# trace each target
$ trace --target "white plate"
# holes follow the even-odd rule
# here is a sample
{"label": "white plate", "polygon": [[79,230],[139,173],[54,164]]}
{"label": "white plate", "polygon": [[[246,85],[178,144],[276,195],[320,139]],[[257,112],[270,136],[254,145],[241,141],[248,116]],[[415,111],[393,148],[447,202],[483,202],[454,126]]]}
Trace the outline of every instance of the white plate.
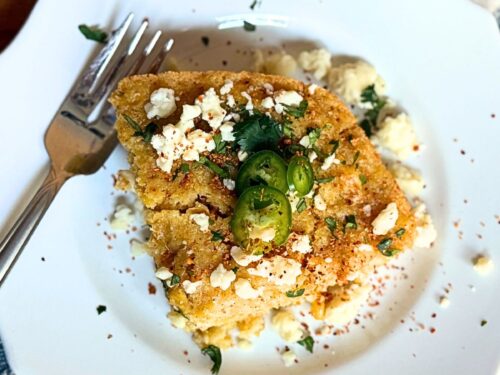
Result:
{"label": "white plate", "polygon": [[[285,370],[275,349],[285,345],[271,330],[261,335],[252,353],[233,350],[224,353],[222,374],[320,373],[365,374],[420,374],[425,373],[495,374],[500,362],[500,279],[498,270],[483,280],[471,268],[471,258],[480,253],[488,253],[499,266],[500,216],[500,155],[498,143],[500,136],[500,37],[492,16],[466,1],[386,1],[344,2],[264,0],[262,6],[252,13],[249,0],[227,4],[220,2],[115,1],[58,2],[54,0],[41,0],[15,42],[0,57],[0,81],[2,85],[2,110],[0,217],[5,228],[11,222],[41,175],[47,160],[42,141],[44,129],[94,46],[80,35],[75,27],[81,23],[114,24],[132,10],[140,17],[149,16],[154,26],[170,31],[176,38],[175,54],[183,66],[223,69],[222,60],[228,60],[227,69],[242,69],[251,61],[248,48],[284,44],[292,52],[302,46],[323,45],[336,54],[359,55],[374,64],[389,84],[389,94],[410,113],[427,148],[413,163],[423,170],[428,186],[425,198],[439,230],[439,241],[432,250],[408,252],[398,263],[405,266],[405,271],[392,272],[379,306],[365,309],[374,313],[374,319],[361,318],[350,334],[320,339],[312,356],[294,344],[300,363]],[[0,293],[0,332],[16,374],[207,374],[211,361],[203,357],[187,335],[172,328],[165,316],[168,308],[148,258],[130,259],[127,235],[109,242],[103,234],[117,194],[113,195],[111,174],[127,164],[124,152],[119,148],[96,175],[71,179],[54,202]],[[240,29],[216,30],[222,17],[242,16],[254,23],[277,21],[274,27],[258,27],[257,33],[247,33]],[[447,294],[452,304],[445,310],[439,307],[439,296]],[[202,45],[200,35],[210,36],[210,49]],[[107,305],[107,312],[97,316],[96,305]],[[155,295],[148,294],[149,281],[159,289]]]}

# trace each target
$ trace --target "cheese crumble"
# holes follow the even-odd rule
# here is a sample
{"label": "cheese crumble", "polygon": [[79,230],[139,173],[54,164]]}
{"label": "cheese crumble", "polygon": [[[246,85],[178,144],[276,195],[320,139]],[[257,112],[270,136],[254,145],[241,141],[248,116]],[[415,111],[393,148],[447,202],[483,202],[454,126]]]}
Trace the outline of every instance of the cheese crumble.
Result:
{"label": "cheese crumble", "polygon": [[387,207],[382,210],[372,223],[373,231],[374,235],[384,235],[388,233],[395,225],[399,214],[397,206],[394,202],[387,204]]}

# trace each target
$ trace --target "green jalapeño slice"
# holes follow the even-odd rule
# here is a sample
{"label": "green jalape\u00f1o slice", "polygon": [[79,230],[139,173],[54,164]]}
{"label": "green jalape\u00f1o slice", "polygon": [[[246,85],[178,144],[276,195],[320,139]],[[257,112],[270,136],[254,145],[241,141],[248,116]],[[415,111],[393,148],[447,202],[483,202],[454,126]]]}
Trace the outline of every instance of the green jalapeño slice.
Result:
{"label": "green jalape\u00f1o slice", "polygon": [[247,187],[263,185],[273,187],[285,193],[287,192],[288,188],[286,177],[286,165],[283,159],[277,154],[271,151],[260,151],[250,157],[240,168],[236,181],[236,190],[240,195]]}
{"label": "green jalape\u00f1o slice", "polygon": [[[290,232],[292,215],[290,203],[284,193],[277,189],[269,186],[254,186],[245,190],[238,200],[231,223],[232,232],[237,243],[242,247],[246,247],[252,242],[262,242],[273,243],[277,245],[283,244],[288,238]],[[255,237],[255,233],[263,233],[265,232],[272,233],[272,238],[260,239]]]}
{"label": "green jalape\u00f1o slice", "polygon": [[314,183],[314,173],[311,165],[307,157],[303,156],[294,156],[290,161],[287,172],[287,182],[291,189],[293,188],[298,194],[300,196],[304,196],[310,192],[313,187]]}

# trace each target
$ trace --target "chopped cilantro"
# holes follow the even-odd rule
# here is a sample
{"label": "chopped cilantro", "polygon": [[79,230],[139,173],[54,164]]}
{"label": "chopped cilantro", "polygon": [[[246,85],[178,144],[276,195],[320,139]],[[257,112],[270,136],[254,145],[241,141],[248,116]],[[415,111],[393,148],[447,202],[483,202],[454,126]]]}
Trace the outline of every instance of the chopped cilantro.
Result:
{"label": "chopped cilantro", "polygon": [[189,172],[189,164],[185,163],[182,163],[180,167],[180,169],[184,174],[185,172],[185,174]]}
{"label": "chopped cilantro", "polygon": [[306,100],[302,100],[299,105],[300,106],[294,106],[283,104],[284,109],[285,113],[286,113],[296,118],[303,118],[308,107],[308,103]]}
{"label": "chopped cilantro", "polygon": [[325,218],[325,222],[327,225],[329,230],[333,233],[337,228],[337,224],[336,220],[331,217],[327,217]]}
{"label": "chopped cilantro", "polygon": [[483,320],[485,319],[481,320],[481,323],[480,324],[482,328],[484,326],[488,323],[487,320]]}
{"label": "chopped cilantro", "polygon": [[372,130],[376,127],[377,119],[382,108],[385,106],[386,102],[384,99],[380,98],[376,92],[374,84],[366,87],[361,94],[361,101],[364,103],[371,103],[371,108],[367,110],[364,115],[366,117],[361,121],[360,126],[364,129],[367,136],[371,136]]}
{"label": "chopped cilantro", "polygon": [[224,169],[219,166],[204,156],[200,156],[199,163],[205,166],[221,177],[223,178],[227,178],[229,177],[229,173]]}
{"label": "chopped cilantro", "polygon": [[367,177],[363,174],[360,174],[359,177],[359,179],[361,183],[361,185],[365,185],[367,181]]}
{"label": "chopped cilantro", "polygon": [[396,237],[400,238],[404,235],[406,231],[405,228],[402,228],[398,229],[395,233]]}
{"label": "chopped cilantro", "polygon": [[360,151],[356,151],[355,156],[354,154],[352,165],[356,165],[355,164],[359,158],[360,154]]}
{"label": "chopped cilantro", "polygon": [[239,269],[238,265],[237,267],[236,265],[233,269],[232,267],[232,271],[236,274]]}
{"label": "chopped cilantro", "polygon": [[224,237],[220,232],[216,231],[211,231],[212,235],[211,241],[223,241],[224,239]]}
{"label": "chopped cilantro", "polygon": [[332,148],[331,154],[335,154],[338,149],[340,145],[340,141],[338,140],[333,140],[329,142],[333,147]]}
{"label": "chopped cilantro", "polygon": [[304,288],[300,288],[302,289],[298,289],[289,291],[286,292],[286,296],[292,298],[299,297],[303,295],[305,290]]}
{"label": "chopped cilantro", "polygon": [[276,150],[279,142],[283,136],[283,126],[275,120],[265,115],[259,113],[250,116],[235,125],[233,133],[235,138],[235,142],[239,145],[242,151],[250,152],[254,152],[266,149],[269,150]]}
{"label": "chopped cilantro", "polygon": [[176,285],[180,283],[180,277],[178,275],[174,274],[173,275],[170,279],[170,286],[172,286]]}
{"label": "chopped cilantro", "polygon": [[315,181],[319,184],[326,183],[330,182],[334,180],[334,177],[328,177],[324,178],[320,178]]}
{"label": "chopped cilantro", "polygon": [[392,239],[388,238],[384,238],[378,243],[377,247],[378,249],[384,256],[388,256],[388,257],[392,256],[398,252],[398,250],[394,249],[389,249],[392,244]]}
{"label": "chopped cilantro", "polygon": [[348,215],[345,217],[345,221],[344,230],[345,232],[345,229],[357,229],[357,224],[355,215]]}
{"label": "chopped cilantro", "polygon": [[317,128],[313,129],[312,129],[308,132],[309,142],[310,145],[313,146],[319,138],[321,133],[321,129]]}
{"label": "chopped cilantro", "polygon": [[215,142],[215,147],[214,152],[219,154],[223,154],[226,152],[226,148],[227,144],[226,142],[222,140],[222,136],[221,134],[217,134],[213,136],[214,144]]}
{"label": "chopped cilantro", "polygon": [[86,39],[95,41],[101,43],[106,43],[107,39],[107,33],[103,31],[97,27],[91,27],[84,24],[82,24],[78,26],[78,27],[80,31],[85,37]]}
{"label": "chopped cilantro", "polygon": [[203,36],[202,35],[201,40],[204,46],[208,47],[208,46],[210,42],[210,40],[208,36]]}
{"label": "chopped cilantro", "polygon": [[253,24],[249,22],[245,21],[243,21],[243,27],[245,31],[252,32],[256,30],[256,25]]}
{"label": "chopped cilantro", "polygon": [[211,373],[214,375],[218,374],[221,366],[222,360],[222,358],[220,350],[217,346],[213,345],[208,345],[208,346],[202,349],[201,351],[203,355],[208,355],[212,361],[213,365],[211,369]]}
{"label": "chopped cilantro", "polygon": [[123,115],[128,124],[135,130],[134,136],[139,136],[143,138],[145,142],[149,143],[151,141],[152,137],[158,129],[157,125],[153,123],[148,124],[145,128],[146,129],[142,130],[138,123],[129,116],[125,114]]}
{"label": "chopped cilantro", "polygon": [[253,10],[254,10],[256,6],[260,6],[262,1],[263,0],[253,0],[250,6],[250,9]]}
{"label": "chopped cilantro", "polygon": [[304,198],[301,198],[298,202],[296,206],[296,209],[299,213],[305,210],[307,206]]}
{"label": "chopped cilantro", "polygon": [[104,305],[98,305],[96,309],[98,314],[99,315],[106,311],[107,309],[108,308]]}
{"label": "chopped cilantro", "polygon": [[308,336],[303,339],[296,342],[298,343],[298,344],[305,347],[305,349],[311,353],[313,353],[314,341],[312,337],[310,336]]}

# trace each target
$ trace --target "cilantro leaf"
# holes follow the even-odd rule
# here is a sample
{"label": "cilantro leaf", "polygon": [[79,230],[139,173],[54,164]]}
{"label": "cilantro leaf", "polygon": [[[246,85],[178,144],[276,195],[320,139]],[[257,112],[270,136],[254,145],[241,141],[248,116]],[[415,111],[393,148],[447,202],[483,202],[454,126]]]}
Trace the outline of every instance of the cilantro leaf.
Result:
{"label": "cilantro leaf", "polygon": [[260,6],[262,1],[263,0],[253,0],[253,1],[250,6],[249,8],[253,11],[254,10],[256,6]]}
{"label": "cilantro leaf", "polygon": [[377,119],[381,110],[386,104],[386,100],[378,96],[375,89],[375,85],[372,84],[364,89],[361,95],[361,102],[371,104],[371,108],[366,111],[364,115],[365,118],[361,121],[360,125],[364,130],[367,136],[372,136],[372,130],[376,127]]}
{"label": "cilantro leaf", "polygon": [[224,169],[204,156],[200,156],[199,163],[205,166],[221,177],[223,178],[227,178],[229,177],[229,173]]}
{"label": "cilantro leaf", "polygon": [[329,230],[333,233],[337,228],[337,223],[335,219],[332,218],[334,217],[327,217],[325,218],[325,222],[327,225]]}
{"label": "cilantro leaf", "polygon": [[139,136],[143,138],[145,142],[149,143],[150,141],[151,143],[152,136],[157,132],[158,128],[157,124],[152,123],[148,124],[143,131],[141,127],[140,127],[138,123],[129,116],[125,114],[123,115],[128,124],[135,130],[134,136]]}
{"label": "cilantro leaf", "polygon": [[392,244],[392,239],[388,238],[383,238],[377,245],[378,250],[385,256],[389,257],[394,255],[400,250],[394,249],[389,248]]}
{"label": "cilantro leaf", "polygon": [[78,26],[78,27],[80,31],[85,37],[86,39],[95,41],[101,43],[106,43],[107,39],[107,33],[103,31],[97,27],[91,27],[84,24],[82,24]]}
{"label": "cilantro leaf", "polygon": [[361,185],[365,185],[367,181],[367,177],[363,174],[360,174],[359,177],[359,179],[361,183]]}
{"label": "cilantro leaf", "polygon": [[292,298],[299,297],[303,295],[305,290],[305,289],[302,288],[300,289],[288,291],[286,292],[286,296]]}
{"label": "cilantro leaf", "polygon": [[311,353],[313,353],[314,341],[312,337],[310,336],[308,336],[303,339],[296,342],[298,343],[298,344],[305,347],[305,349]]}
{"label": "cilantro leaf", "polygon": [[214,152],[219,154],[223,154],[226,152],[226,148],[227,144],[226,142],[222,140],[222,136],[221,134],[217,134],[213,136],[213,139],[215,144],[215,148]]}
{"label": "cilantro leaf", "polygon": [[214,241],[220,241],[224,240],[224,237],[220,232],[216,231],[212,231],[212,236],[211,240]]}
{"label": "cilantro leaf", "polygon": [[285,113],[286,113],[293,117],[298,118],[304,117],[306,111],[308,107],[308,101],[306,100],[302,100],[299,105],[300,106],[295,106],[283,104],[284,109]]}
{"label": "cilantro leaf", "polygon": [[309,142],[310,145],[313,146],[319,138],[321,133],[321,129],[317,128],[313,129],[312,129],[308,132]]}
{"label": "cilantro leaf", "polygon": [[334,177],[328,177],[324,178],[319,178],[315,181],[319,184],[326,183],[330,182],[334,180]]}
{"label": "cilantro leaf", "polygon": [[344,230],[345,232],[345,229],[357,229],[357,224],[355,215],[348,215],[345,217],[345,221]]}
{"label": "cilantro leaf", "polygon": [[243,27],[245,31],[252,32],[256,30],[256,25],[253,24],[249,22],[245,21],[243,21]]}
{"label": "cilantro leaf", "polygon": [[307,208],[307,206],[306,202],[304,198],[301,198],[298,202],[296,206],[296,209],[299,213],[303,211]]}
{"label": "cilantro leaf", "polygon": [[262,114],[255,114],[234,125],[233,132],[235,141],[240,147],[242,151],[251,152],[259,151],[264,149],[271,150],[276,150],[279,142],[283,136],[283,130],[282,125],[275,120]]}
{"label": "cilantro leaf", "polygon": [[221,366],[222,360],[222,358],[220,350],[217,346],[213,345],[208,345],[208,346],[202,349],[201,351],[203,355],[208,355],[212,361],[213,365],[211,369],[211,373],[214,375],[218,374]]}
{"label": "cilantro leaf", "polygon": [[400,238],[404,235],[406,231],[405,228],[402,228],[398,229],[395,233],[396,237]]}
{"label": "cilantro leaf", "polygon": [[169,281],[170,286],[176,285],[180,283],[180,277],[178,275],[174,274],[173,275],[170,279],[170,283]]}

